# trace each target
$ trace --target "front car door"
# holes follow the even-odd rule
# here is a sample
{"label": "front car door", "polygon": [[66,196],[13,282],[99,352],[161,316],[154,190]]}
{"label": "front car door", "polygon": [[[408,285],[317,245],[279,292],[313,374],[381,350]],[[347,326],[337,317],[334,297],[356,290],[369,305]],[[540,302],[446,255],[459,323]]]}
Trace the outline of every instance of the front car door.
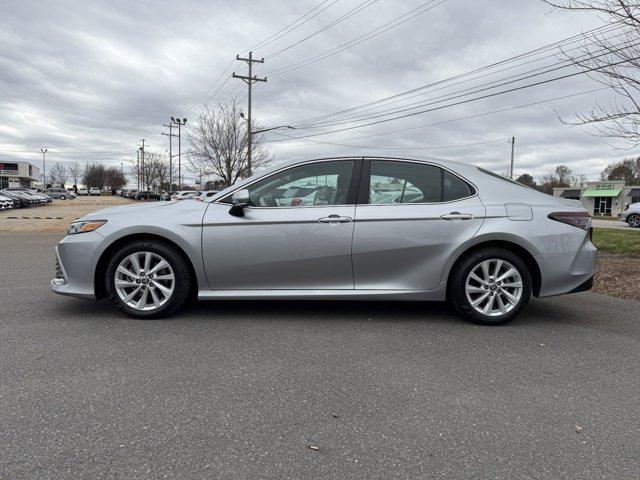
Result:
{"label": "front car door", "polygon": [[351,249],[355,211],[355,200],[361,160],[343,159],[315,161],[287,168],[245,186],[250,192],[250,206],[244,209],[244,216],[238,217],[229,214],[231,194],[209,206],[203,220],[203,258],[210,288],[217,290],[253,290],[354,289]]}
{"label": "front car door", "polygon": [[353,257],[355,288],[359,290],[383,290],[426,291],[436,289],[441,281],[447,261],[460,245],[475,235],[484,221],[485,209],[472,185],[452,172],[439,166],[422,162],[398,160],[366,160],[363,165],[354,232]]}

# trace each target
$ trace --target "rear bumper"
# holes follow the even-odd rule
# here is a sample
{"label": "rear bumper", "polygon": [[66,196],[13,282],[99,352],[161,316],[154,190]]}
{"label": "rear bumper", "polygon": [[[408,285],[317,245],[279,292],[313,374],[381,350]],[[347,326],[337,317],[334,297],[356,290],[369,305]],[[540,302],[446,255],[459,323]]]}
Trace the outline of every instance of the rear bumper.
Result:
{"label": "rear bumper", "polygon": [[590,290],[592,289],[594,281],[594,275],[577,287],[573,289],[570,293],[577,293]]}
{"label": "rear bumper", "polygon": [[596,271],[597,249],[586,234],[585,238],[578,251],[572,254],[560,254],[542,255],[535,257],[541,272],[541,287],[539,297],[545,297],[583,291],[591,288]]}

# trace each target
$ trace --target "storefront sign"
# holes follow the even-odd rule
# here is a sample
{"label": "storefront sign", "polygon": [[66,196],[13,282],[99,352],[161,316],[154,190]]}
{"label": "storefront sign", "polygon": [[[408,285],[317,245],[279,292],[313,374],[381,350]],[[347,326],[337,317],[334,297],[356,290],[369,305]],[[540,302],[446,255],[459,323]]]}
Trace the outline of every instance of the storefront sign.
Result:
{"label": "storefront sign", "polygon": [[18,173],[18,164],[16,163],[0,163],[0,174],[8,174],[17,175]]}

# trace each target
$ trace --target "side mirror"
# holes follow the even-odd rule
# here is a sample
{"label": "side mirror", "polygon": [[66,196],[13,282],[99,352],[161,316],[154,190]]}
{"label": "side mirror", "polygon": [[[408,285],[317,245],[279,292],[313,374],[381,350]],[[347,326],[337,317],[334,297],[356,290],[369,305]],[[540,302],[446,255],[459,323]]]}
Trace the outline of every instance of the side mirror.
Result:
{"label": "side mirror", "polygon": [[248,189],[242,189],[235,192],[232,197],[232,206],[229,211],[231,215],[240,217],[244,215],[244,208],[248,206],[250,201],[250,197]]}

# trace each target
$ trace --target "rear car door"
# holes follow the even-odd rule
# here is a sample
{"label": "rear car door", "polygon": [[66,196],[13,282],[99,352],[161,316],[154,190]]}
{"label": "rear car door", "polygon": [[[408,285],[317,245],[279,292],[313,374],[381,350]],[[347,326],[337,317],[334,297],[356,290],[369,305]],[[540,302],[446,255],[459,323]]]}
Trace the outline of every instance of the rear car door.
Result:
{"label": "rear car door", "polygon": [[441,281],[446,264],[458,247],[474,236],[484,221],[485,209],[477,195],[474,186],[453,172],[436,165],[423,162],[396,160],[366,160],[363,165],[354,232],[353,249],[354,280],[356,289],[423,291],[436,289]]}
{"label": "rear car door", "polygon": [[[203,220],[203,257],[210,288],[218,290],[247,290],[354,289],[351,247],[354,224],[356,194],[359,169],[362,160],[343,159],[317,161],[294,166],[272,174],[245,187],[250,192],[250,206],[244,209],[244,217],[229,215],[231,194],[208,207]],[[282,193],[296,188],[307,195],[300,197],[282,198]],[[311,201],[307,199],[309,188],[317,192]]]}

